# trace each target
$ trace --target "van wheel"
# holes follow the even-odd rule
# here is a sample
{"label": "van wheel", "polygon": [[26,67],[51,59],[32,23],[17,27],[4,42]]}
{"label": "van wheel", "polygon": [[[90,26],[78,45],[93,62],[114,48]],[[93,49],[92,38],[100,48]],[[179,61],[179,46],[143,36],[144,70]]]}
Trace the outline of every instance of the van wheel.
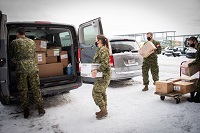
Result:
{"label": "van wheel", "polygon": [[0,100],[2,105],[10,105],[10,98],[8,97],[4,97],[1,91],[0,94]]}

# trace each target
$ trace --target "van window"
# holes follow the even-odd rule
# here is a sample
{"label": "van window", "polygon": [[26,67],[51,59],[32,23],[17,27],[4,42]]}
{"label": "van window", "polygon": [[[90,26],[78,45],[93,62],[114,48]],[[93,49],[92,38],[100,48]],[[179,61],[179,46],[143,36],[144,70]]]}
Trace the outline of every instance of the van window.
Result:
{"label": "van window", "polygon": [[126,52],[135,51],[139,50],[139,46],[138,45],[135,41],[127,40],[116,40],[118,41],[113,40],[111,41],[110,42],[112,50],[112,53],[117,53]]}
{"label": "van window", "polygon": [[71,37],[69,32],[63,32],[59,33],[60,38],[62,47],[69,46],[71,46],[72,42],[71,41]]}
{"label": "van window", "polygon": [[94,45],[94,43],[96,40],[96,33],[93,26],[91,25],[92,26],[85,27],[84,30],[84,36],[85,44],[88,45]]}

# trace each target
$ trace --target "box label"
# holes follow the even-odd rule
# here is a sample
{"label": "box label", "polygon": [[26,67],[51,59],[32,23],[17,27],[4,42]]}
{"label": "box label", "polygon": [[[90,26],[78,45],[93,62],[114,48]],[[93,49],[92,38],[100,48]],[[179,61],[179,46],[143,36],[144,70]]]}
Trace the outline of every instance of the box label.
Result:
{"label": "box label", "polygon": [[47,46],[47,42],[45,41],[41,41],[41,43],[40,47],[42,48],[46,48]]}
{"label": "box label", "polygon": [[181,73],[184,74],[186,73],[185,68],[181,68]]}
{"label": "box label", "polygon": [[38,62],[42,62],[42,54],[38,54],[37,57],[38,58]]}
{"label": "box label", "polygon": [[176,91],[180,91],[181,89],[181,87],[179,86],[174,86],[174,90]]}
{"label": "box label", "polygon": [[54,49],[54,56],[59,56],[59,49]]}
{"label": "box label", "polygon": [[61,59],[65,59],[69,57],[68,56],[67,54],[63,54],[65,55],[61,55]]}

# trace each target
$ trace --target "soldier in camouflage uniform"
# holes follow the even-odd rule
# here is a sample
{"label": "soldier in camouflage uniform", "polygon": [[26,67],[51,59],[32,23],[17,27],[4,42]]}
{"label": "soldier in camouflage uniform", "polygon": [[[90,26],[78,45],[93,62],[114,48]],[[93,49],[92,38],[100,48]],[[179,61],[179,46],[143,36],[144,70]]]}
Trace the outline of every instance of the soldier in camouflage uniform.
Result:
{"label": "soldier in camouflage uniform", "polygon": [[40,90],[39,86],[40,84],[38,73],[38,67],[35,60],[35,52],[36,46],[33,40],[30,39],[25,37],[25,32],[24,28],[18,28],[17,33],[17,35],[18,39],[12,41],[9,48],[9,56],[12,61],[16,63],[17,86],[17,87],[19,91],[20,100],[24,109],[24,118],[28,118],[29,114],[29,110],[28,105],[29,105],[28,94],[28,85],[30,85],[30,89],[32,90],[34,97],[34,99],[38,106],[38,111],[41,116],[45,114],[45,111],[43,107],[43,101]]}
{"label": "soldier in camouflage uniform", "polygon": [[109,52],[108,39],[102,35],[97,35],[96,42],[95,42],[97,47],[98,45],[98,50],[97,50],[93,60],[93,63],[97,63],[101,64],[99,69],[97,70],[93,70],[92,73],[93,77],[95,77],[97,72],[97,71],[102,72],[103,77],[96,78],[93,89],[92,94],[94,101],[99,108],[100,108],[100,112],[96,112],[96,117],[97,119],[101,119],[107,116],[107,100],[106,89],[108,86],[110,82],[111,70],[110,72],[109,58],[110,54]]}
{"label": "soldier in camouflage uniform", "polygon": [[[157,59],[157,54],[160,54],[161,52],[161,47],[159,42],[153,39],[153,34],[150,32],[149,32],[145,35],[147,35],[147,40],[152,42],[155,46],[157,49],[153,52],[155,53],[153,53],[147,57],[143,59],[142,72],[143,80],[143,84],[145,85],[144,89],[141,90],[143,91],[147,91],[148,89],[149,81],[148,77],[149,79],[149,68],[151,71],[152,77],[154,81],[154,85],[155,85],[155,81],[158,81],[159,79],[159,69]],[[145,42],[144,46],[146,44]]]}
{"label": "soldier in camouflage uniform", "polygon": [[[196,37],[190,37],[188,40],[188,42],[189,46],[194,48],[197,49],[196,57],[194,61],[188,64],[189,68],[190,67],[194,65],[200,64],[200,43],[199,45],[198,41]],[[196,88],[195,92],[196,90],[196,95],[194,97],[186,99],[190,102],[200,103],[200,80],[199,78]],[[199,75],[200,77],[200,73],[199,71]]]}

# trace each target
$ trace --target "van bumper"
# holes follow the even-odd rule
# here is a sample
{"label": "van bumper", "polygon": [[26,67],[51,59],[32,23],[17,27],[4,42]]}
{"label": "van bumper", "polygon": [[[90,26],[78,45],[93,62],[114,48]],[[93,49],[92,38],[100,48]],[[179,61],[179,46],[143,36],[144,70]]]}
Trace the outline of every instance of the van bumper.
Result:
{"label": "van bumper", "polygon": [[83,77],[79,76],[77,77],[77,81],[73,83],[66,84],[57,86],[55,86],[44,88],[41,89],[41,94],[44,95],[50,95],[64,93],[69,92],[71,90],[76,89],[81,86],[82,86],[82,78]]}
{"label": "van bumper", "polygon": [[132,71],[125,72],[121,71],[123,72],[117,72],[116,73],[115,68],[111,68],[111,80],[115,80],[126,79],[132,78],[137,76],[141,76],[142,74],[142,70],[141,69]]}

